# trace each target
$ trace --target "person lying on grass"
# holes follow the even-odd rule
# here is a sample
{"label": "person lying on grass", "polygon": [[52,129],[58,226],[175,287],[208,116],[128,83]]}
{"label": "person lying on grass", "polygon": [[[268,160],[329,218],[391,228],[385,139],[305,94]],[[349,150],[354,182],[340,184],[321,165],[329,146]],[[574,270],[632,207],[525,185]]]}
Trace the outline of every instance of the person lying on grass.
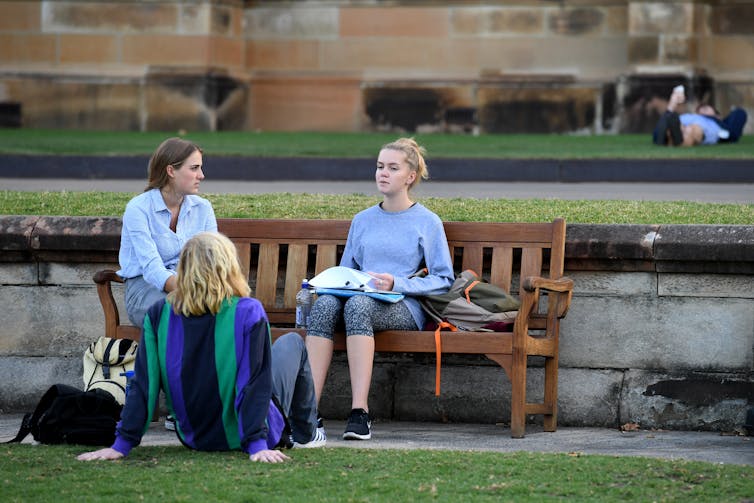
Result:
{"label": "person lying on grass", "polygon": [[77,460],[116,459],[124,457],[140,442],[158,405],[159,391],[164,391],[169,412],[175,416],[177,435],[183,444],[194,449],[206,451],[243,450],[255,461],[276,463],[291,459],[278,449],[290,447],[321,447],[327,442],[323,432],[317,429],[317,408],[313,382],[305,346],[299,334],[289,332],[272,344],[267,316],[260,302],[249,297],[250,289],[241,270],[234,245],[227,237],[215,232],[203,232],[190,239],[181,252],[177,268],[177,288],[147,311],[136,361],[135,371],[112,446],[79,455]]}

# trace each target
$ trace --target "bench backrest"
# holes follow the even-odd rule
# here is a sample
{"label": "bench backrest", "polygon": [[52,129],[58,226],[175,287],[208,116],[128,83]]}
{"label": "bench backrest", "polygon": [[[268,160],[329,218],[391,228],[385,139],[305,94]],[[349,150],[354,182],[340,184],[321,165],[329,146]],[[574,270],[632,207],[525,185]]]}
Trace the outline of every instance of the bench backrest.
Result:
{"label": "bench backrest", "polygon": [[[327,268],[339,264],[351,220],[286,220],[218,219],[219,231],[228,236],[235,244],[254,296],[262,302],[272,324],[293,323],[295,316],[295,296],[304,278],[310,278]],[[560,218],[550,223],[515,223],[445,222],[444,225],[456,273],[471,268],[490,282],[515,293],[522,277],[537,276],[554,279],[562,277],[564,268],[565,222]]]}

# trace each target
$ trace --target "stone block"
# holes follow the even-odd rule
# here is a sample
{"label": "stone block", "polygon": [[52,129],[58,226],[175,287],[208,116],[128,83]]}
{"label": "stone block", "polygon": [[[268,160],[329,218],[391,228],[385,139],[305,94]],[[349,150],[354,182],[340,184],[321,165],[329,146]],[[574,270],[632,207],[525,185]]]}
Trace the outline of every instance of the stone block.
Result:
{"label": "stone block", "polygon": [[[162,65],[169,66],[174,65],[178,62],[183,67],[203,67],[210,64],[209,55],[209,44],[206,36],[178,36],[171,34],[135,34],[122,36],[122,62],[126,64],[143,65]],[[159,50],[154,49],[159,46]]]}
{"label": "stone block", "polygon": [[334,40],[339,36],[339,9],[335,7],[318,7],[298,6],[293,8],[287,7],[262,7],[245,10],[245,33],[247,38],[256,40],[275,39],[323,39]]}
{"label": "stone block", "polygon": [[42,30],[46,32],[67,33],[77,32],[122,33],[175,33],[178,27],[178,20],[180,4],[170,2],[141,2],[124,4],[118,1],[84,2],[60,1],[60,2],[43,2]]}
{"label": "stone block", "polygon": [[246,42],[246,67],[261,70],[315,70],[319,68],[319,42],[315,40],[288,40],[272,41],[252,40]]}
{"label": "stone block", "polygon": [[0,1],[0,31],[27,32],[39,31],[41,19],[41,2],[35,2],[13,0],[9,1]]}
{"label": "stone block", "polygon": [[599,260],[600,259],[649,260],[653,259],[653,248],[660,227],[656,225],[619,224],[607,226],[582,224],[567,226],[567,233],[566,254],[569,258]]}
{"label": "stone block", "polygon": [[0,263],[0,284],[4,287],[8,285],[36,285],[38,282],[38,267],[36,263]]}
{"label": "stone block", "polygon": [[120,53],[120,45],[116,36],[110,35],[66,34],[61,34],[59,40],[60,53],[59,58],[61,64],[110,64],[118,61]]}
{"label": "stone block", "polygon": [[480,87],[478,92],[479,122],[482,131],[489,133],[520,133],[524,131],[543,133],[563,133],[592,127],[595,117],[596,96],[594,91],[590,89],[553,86],[534,88],[527,87],[511,88],[495,84]]}
{"label": "stone block", "polygon": [[[705,47],[701,52],[704,54],[704,59],[701,63],[708,65],[711,71],[720,73],[727,72],[741,72],[745,69],[749,69],[754,68],[754,36],[732,35],[730,36],[720,36],[712,37],[704,43]],[[736,103],[740,105],[743,103]]]}
{"label": "stone block", "polygon": [[361,102],[360,79],[345,77],[314,77],[310,78],[282,76],[260,77],[251,80],[249,107],[247,128],[255,130],[290,131],[347,131],[360,130],[365,121],[360,114],[362,107]]}
{"label": "stone block", "polygon": [[594,7],[582,7],[578,8],[548,9],[548,24],[550,32],[557,35],[579,36],[599,34],[604,31],[605,19],[606,15],[602,9]]}
{"label": "stone block", "polygon": [[444,39],[440,39],[416,37],[403,37],[387,38],[377,43],[373,39],[365,38],[359,38],[332,40],[324,40],[320,42],[320,63],[322,67],[338,72],[363,72],[366,67],[378,75],[380,70],[393,72],[397,69],[404,69],[409,68],[413,70],[426,67],[430,62],[433,67],[446,68],[445,57],[448,41]]}
{"label": "stone block", "polygon": [[612,6],[612,5],[604,8],[606,15],[605,22],[607,33],[613,35],[626,35],[628,31],[628,7],[624,5]]}
{"label": "stone block", "polygon": [[660,44],[659,37],[655,36],[631,36],[628,40],[628,62],[632,64],[654,64],[659,62],[659,54]]}
{"label": "stone block", "polygon": [[405,37],[416,38],[427,37],[442,38],[447,37],[449,31],[448,20],[448,9],[444,8],[424,7],[402,7],[398,9],[391,7],[344,7],[339,8],[339,17],[338,21],[340,37],[367,37],[371,38],[380,37],[388,38],[397,37]]}
{"label": "stone block", "polygon": [[606,296],[639,296],[654,295],[657,291],[657,276],[653,273],[639,272],[633,273],[629,272],[615,273],[600,271],[588,272],[566,271],[566,275],[575,281],[574,295],[580,296],[584,295],[589,296],[593,295]]}
{"label": "stone block", "polygon": [[221,67],[227,70],[239,70],[243,68],[245,63],[244,44],[243,40],[224,37],[214,36],[209,39],[209,60],[215,66]]}
{"label": "stone block", "polygon": [[712,6],[709,18],[709,24],[710,30],[713,34],[725,36],[738,35],[752,36],[752,27],[754,27],[754,5],[750,2],[739,2]]}
{"label": "stone block", "polygon": [[31,64],[52,64],[57,62],[56,43],[56,36],[43,34],[31,33],[0,33],[0,63],[13,63],[26,65]]}
{"label": "stone block", "polygon": [[544,26],[544,15],[542,10],[527,8],[483,6],[485,7],[459,7],[450,10],[450,31],[452,36],[460,36],[481,37],[502,35],[539,34],[543,32]]}
{"label": "stone block", "polygon": [[43,285],[51,285],[82,286],[96,288],[93,278],[94,274],[98,271],[107,268],[117,270],[119,269],[118,264],[83,263],[81,264],[73,263],[43,262],[39,264],[39,282]]}
{"label": "stone block", "polygon": [[744,374],[696,373],[675,373],[669,374],[632,370],[627,371],[621,396],[620,419],[621,425],[628,422],[637,423],[643,428],[655,428],[689,430],[733,431],[745,423],[746,410],[754,400],[754,383]]}
{"label": "stone block", "polygon": [[656,35],[676,33],[690,33],[693,27],[693,2],[630,2],[629,9],[629,33],[633,35],[639,35],[652,34]]}
{"label": "stone block", "polygon": [[665,63],[674,64],[692,64],[696,62],[698,58],[698,45],[695,37],[683,35],[670,35],[662,38],[661,45],[662,59]]}
{"label": "stone block", "polygon": [[574,297],[567,318],[561,323],[560,340],[560,363],[566,367],[608,368],[613,369],[627,368],[649,370],[748,371],[754,361],[751,350],[754,346],[754,301],[743,299],[730,299],[724,303],[712,298],[670,297],[657,298],[637,295],[629,297]]}
{"label": "stone block", "polygon": [[712,225],[678,225],[676,226],[663,226],[655,238],[655,258],[659,261],[698,261],[702,258],[712,262],[751,262],[754,258],[754,227],[750,226]]}
{"label": "stone block", "polygon": [[754,277],[750,275],[704,274],[660,273],[658,277],[658,296],[695,297],[703,297],[723,299],[730,298],[754,299]]}
{"label": "stone block", "polygon": [[3,384],[0,388],[0,413],[32,412],[45,391],[53,384],[66,384],[83,390],[83,347],[80,354],[63,357],[52,354],[41,357],[16,357],[0,356],[0,380]]}
{"label": "stone block", "polygon": [[35,287],[27,286],[4,286],[0,291],[0,300],[3,306],[16,306],[12,309],[0,310],[0,356],[46,356],[50,355],[67,356],[81,355],[87,344],[104,334],[104,316],[99,306],[99,300],[94,287],[64,286]]}

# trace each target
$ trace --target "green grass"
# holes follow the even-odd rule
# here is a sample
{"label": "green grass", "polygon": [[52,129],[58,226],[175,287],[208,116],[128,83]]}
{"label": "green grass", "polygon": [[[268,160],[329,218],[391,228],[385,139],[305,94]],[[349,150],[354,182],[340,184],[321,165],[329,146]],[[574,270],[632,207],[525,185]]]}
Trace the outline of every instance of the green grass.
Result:
{"label": "green grass", "polygon": [[749,501],[754,493],[754,471],[751,467],[676,460],[570,454],[549,454],[331,448],[290,452],[293,462],[271,465],[251,463],[242,453],[199,453],[179,446],[138,448],[125,460],[114,462],[78,462],[73,458],[86,448],[70,446],[5,445],[0,452],[0,480],[3,501],[239,501],[468,501],[651,501],[738,502]]}
{"label": "green grass", "polygon": [[[447,221],[501,221],[524,222],[550,221],[556,217],[564,217],[568,223],[618,224],[722,224],[750,225],[754,222],[754,204],[721,204],[686,202],[572,200],[542,199],[516,200],[499,199],[421,198],[421,202]],[[356,212],[380,201],[377,197],[358,195],[278,194],[245,195],[235,194],[203,194],[213,203],[217,217],[267,218],[351,219]],[[0,214],[11,215],[121,216],[126,203],[135,194],[103,192],[42,192],[0,191]]]}
{"label": "green grass", "polygon": [[[696,159],[754,159],[754,136],[744,136],[738,144],[691,148],[665,148],[652,145],[649,135],[612,135],[590,136],[558,135],[484,135],[416,134],[414,138],[427,147],[429,158],[567,159],[592,159],[615,158],[638,159],[673,158]],[[198,143],[205,150],[205,155],[345,157],[375,158],[381,145],[396,138],[399,134],[371,133],[329,133],[237,132],[190,132],[184,137]],[[54,130],[0,129],[0,154],[101,155],[150,154],[162,140],[178,133],[166,132],[125,132]]]}

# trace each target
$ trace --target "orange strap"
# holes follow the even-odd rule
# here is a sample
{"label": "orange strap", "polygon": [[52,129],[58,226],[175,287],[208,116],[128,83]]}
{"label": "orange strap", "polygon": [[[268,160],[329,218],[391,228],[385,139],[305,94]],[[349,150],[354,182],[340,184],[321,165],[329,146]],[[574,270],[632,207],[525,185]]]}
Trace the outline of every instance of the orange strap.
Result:
{"label": "orange strap", "polygon": [[474,288],[476,285],[480,283],[480,281],[473,281],[464,291],[465,297],[467,301],[467,303],[471,304],[472,303],[470,299],[469,294],[470,290]]}
{"label": "orange strap", "polygon": [[441,342],[441,329],[446,328],[452,331],[457,331],[456,327],[450,323],[445,321],[440,321],[436,330],[435,331],[436,355],[436,376],[435,395],[440,396],[441,363],[441,355],[442,351]]}

